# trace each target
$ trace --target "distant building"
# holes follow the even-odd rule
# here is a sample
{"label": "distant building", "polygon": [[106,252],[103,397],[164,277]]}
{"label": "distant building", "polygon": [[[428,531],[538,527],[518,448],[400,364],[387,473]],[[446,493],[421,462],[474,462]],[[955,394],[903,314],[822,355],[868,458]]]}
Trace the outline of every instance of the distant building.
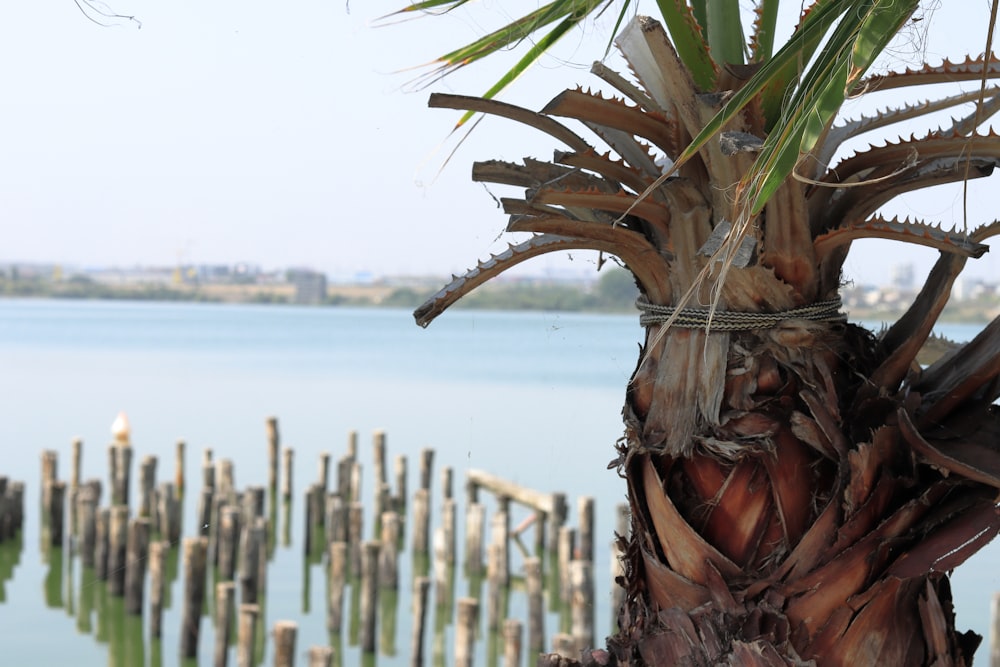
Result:
{"label": "distant building", "polygon": [[327,279],[325,274],[305,269],[297,269],[288,271],[287,278],[295,287],[294,303],[301,304],[318,305],[326,302],[327,290]]}
{"label": "distant building", "polygon": [[914,267],[912,263],[893,264],[890,270],[892,286],[903,290],[910,290],[913,288],[915,279],[914,274]]}

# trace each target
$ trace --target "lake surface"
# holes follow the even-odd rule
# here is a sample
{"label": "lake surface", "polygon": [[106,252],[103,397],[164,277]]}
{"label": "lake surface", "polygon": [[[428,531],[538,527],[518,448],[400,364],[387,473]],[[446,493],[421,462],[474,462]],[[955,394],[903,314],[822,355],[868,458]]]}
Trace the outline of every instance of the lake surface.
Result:
{"label": "lake surface", "polygon": [[[409,490],[416,489],[418,452],[425,447],[435,448],[434,506],[440,508],[439,469],[453,467],[462,531],[464,471],[479,468],[538,490],[566,492],[574,525],[577,496],[596,497],[597,637],[610,632],[610,543],[615,505],[625,500],[625,483],[605,467],[622,432],[620,413],[626,380],[634,367],[641,335],[636,316],[453,311],[422,331],[405,311],[234,305],[0,299],[0,474],[27,482],[27,523],[22,544],[0,546],[0,641],[4,664],[178,665],[182,574],[172,583],[162,642],[149,642],[146,622],[110,628],[87,605],[113,604],[100,599],[103,585],[90,581],[67,552],[46,562],[39,545],[38,509],[41,449],[59,451],[59,477],[68,480],[72,438],[84,439],[82,479],[106,476],[110,424],[121,409],[129,414],[136,462],[148,453],[159,456],[158,479],[172,478],[175,441],[187,442],[185,524],[187,536],[194,521],[202,449],[234,461],[236,488],[267,483],[265,418],[278,416],[283,445],[296,449],[290,543],[277,545],[269,567],[264,626],[269,630],[277,620],[297,620],[299,664],[309,646],[327,643],[324,566],[305,562],[302,555],[302,490],[316,478],[320,452],[343,455],[350,430],[360,433],[358,455],[364,469],[363,499],[372,500],[372,432],[386,430],[388,460],[401,453],[409,459]],[[953,579],[959,627],[987,633],[990,596],[1000,588],[995,542],[964,566]],[[411,564],[408,551],[401,555],[400,592],[395,611],[396,637],[368,664],[409,665]],[[427,639],[430,664],[448,664],[453,642],[453,609]],[[341,643],[342,665],[362,664],[361,652],[346,634]],[[212,631],[204,618],[198,664],[211,665]],[[980,327],[954,326],[939,330],[956,340],[968,340]],[[509,615],[526,619],[525,595],[514,590]],[[546,620],[547,639],[559,628],[560,616],[551,612]],[[454,589],[464,596],[471,586],[459,571]],[[486,640],[478,642],[477,664],[488,664]],[[133,637],[126,656],[114,637]],[[270,637],[266,637],[264,665],[272,662]],[[528,515],[526,510],[514,510],[512,525]],[[520,572],[520,558],[514,558],[511,571]]]}

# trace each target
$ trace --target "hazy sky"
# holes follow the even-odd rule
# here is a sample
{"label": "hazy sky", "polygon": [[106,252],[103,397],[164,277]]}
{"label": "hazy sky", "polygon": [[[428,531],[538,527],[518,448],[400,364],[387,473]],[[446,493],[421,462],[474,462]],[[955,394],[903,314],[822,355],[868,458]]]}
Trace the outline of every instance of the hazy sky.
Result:
{"label": "hazy sky", "polygon": [[[0,119],[0,224],[4,230],[0,261],[53,261],[77,266],[253,262],[267,267],[308,266],[340,276],[362,271],[384,274],[459,272],[504,247],[500,234],[506,220],[485,188],[468,180],[472,160],[551,156],[556,140],[498,119],[486,119],[438,176],[447,149],[439,150],[457,116],[453,112],[426,109],[427,90],[413,91],[409,83],[420,71],[399,73],[467,40],[528,3],[475,3],[477,12],[374,29],[371,20],[401,6],[403,1],[331,2],[292,0],[281,3],[174,0],[108,0],[111,9],[141,19],[103,28],[86,19],[73,0],[14,3],[6,8],[0,27]],[[563,88],[595,82],[586,70],[607,42],[611,16],[568,38],[559,53],[517,83],[504,99],[538,109]],[[930,40],[900,45],[889,64],[916,64],[915,49],[935,61],[941,54],[979,53],[985,41],[985,21],[968,22],[973,7],[988,16],[983,0],[968,0],[953,17],[942,9],[915,27],[913,40],[929,24]],[[937,254],[932,251],[909,252],[878,244],[856,248],[847,266],[858,282],[885,281],[892,264],[916,259],[925,269]],[[961,224],[961,192],[953,190],[899,205],[900,213]],[[501,63],[435,84],[432,90],[477,94],[486,90]],[[996,179],[974,191],[971,224],[997,217]],[[536,273],[563,266],[584,270],[595,262],[591,253],[579,253],[570,262],[537,260],[526,269]],[[967,272],[971,277],[1000,277],[1000,248]]]}

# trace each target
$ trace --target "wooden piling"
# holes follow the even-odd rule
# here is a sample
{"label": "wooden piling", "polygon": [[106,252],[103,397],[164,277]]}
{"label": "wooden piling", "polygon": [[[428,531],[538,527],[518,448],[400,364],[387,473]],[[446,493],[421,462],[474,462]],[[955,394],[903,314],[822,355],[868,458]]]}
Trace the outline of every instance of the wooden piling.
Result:
{"label": "wooden piling", "polygon": [[309,650],[309,667],[332,667],[333,663],[334,651],[332,647],[328,646],[312,646]]}
{"label": "wooden piling", "polygon": [[451,499],[453,498],[453,469],[449,466],[443,466],[441,470],[441,480],[442,496],[444,500]]}
{"label": "wooden piling", "polygon": [[337,541],[330,544],[329,549],[329,585],[327,627],[329,634],[339,635],[341,631],[343,612],[343,596],[347,571],[347,543],[342,541]]}
{"label": "wooden piling", "polygon": [[186,442],[181,439],[176,442],[175,449],[175,487],[178,493],[183,495],[185,488],[185,456]]}
{"label": "wooden piling", "polygon": [[[553,652],[561,657],[575,659],[579,657],[579,652],[576,639],[572,635],[565,633],[556,633],[553,637]],[[544,664],[551,664],[553,665],[562,663],[549,662]]]}
{"label": "wooden piling", "polygon": [[66,503],[65,499],[66,487],[65,482],[57,481],[49,483],[49,514],[48,518],[49,544],[54,547],[61,547],[63,542],[64,528],[64,514]]}
{"label": "wooden piling", "polygon": [[254,655],[256,643],[256,627],[261,608],[255,604],[242,603],[239,609],[238,641],[237,648],[237,667],[255,667]]}
{"label": "wooden piling", "polygon": [[386,468],[386,432],[380,429],[373,432],[373,457],[374,479],[374,486],[376,490],[380,489],[382,484],[387,483]]}
{"label": "wooden piling", "polygon": [[234,464],[231,459],[221,459],[216,462],[216,490],[219,495],[227,499],[227,501],[232,502],[235,494]]}
{"label": "wooden piling", "polygon": [[445,557],[446,563],[450,566],[454,566],[456,560],[455,551],[456,553],[457,513],[456,502],[452,497],[448,497],[443,501],[442,514],[442,525],[444,536]]}
{"label": "wooden piling", "polygon": [[102,581],[106,581],[108,577],[110,512],[110,508],[100,508],[97,512],[95,527],[95,575],[98,580]]}
{"label": "wooden piling", "polygon": [[290,501],[292,497],[293,465],[294,452],[292,448],[287,447],[282,450],[283,460],[283,466],[282,489],[281,488],[282,498],[286,501]]}
{"label": "wooden piling", "polygon": [[111,505],[121,504],[120,491],[118,481],[119,477],[118,470],[119,459],[118,452],[118,446],[114,443],[108,444],[108,486]]}
{"label": "wooden piling", "polygon": [[529,655],[536,655],[544,650],[545,642],[545,633],[544,626],[545,614],[543,592],[542,564],[540,559],[536,557],[524,559],[524,569],[528,602],[528,649]]}
{"label": "wooden piling", "polygon": [[505,511],[498,511],[494,515],[491,521],[491,542],[498,547],[497,556],[498,559],[496,565],[498,569],[496,576],[500,577],[500,585],[504,587],[509,586],[510,570],[509,539],[508,538],[510,532],[509,519],[509,514]]}
{"label": "wooden piling", "polygon": [[430,581],[427,577],[417,577],[414,582],[413,601],[413,619],[411,645],[411,654],[410,667],[424,667],[424,638],[425,634],[424,627],[426,619],[427,604]]}
{"label": "wooden piling", "polygon": [[255,521],[241,527],[241,533],[240,548],[242,552],[239,560],[240,564],[239,577],[241,589],[241,602],[258,604],[260,596],[260,560],[266,552],[266,537],[261,526]]}
{"label": "wooden piling", "polygon": [[573,557],[576,538],[576,530],[568,526],[564,526],[559,529],[558,535],[557,556],[560,587],[560,598],[564,603],[568,604],[570,600],[570,588],[569,565]]}
{"label": "wooden piling", "polygon": [[82,448],[83,442],[81,438],[77,437],[71,441],[71,459],[70,482],[70,489],[75,490],[79,488],[80,484],[80,480],[82,453]]}
{"label": "wooden piling", "polygon": [[414,492],[413,505],[413,529],[412,550],[414,554],[426,556],[429,552],[429,536],[430,522],[429,491],[425,488],[419,488]]}
{"label": "wooden piling", "polygon": [[152,513],[152,501],[156,480],[157,457],[150,455],[146,455],[140,463],[139,486],[139,499],[138,516],[143,517],[150,517]]}
{"label": "wooden piling", "polygon": [[577,642],[577,648],[582,649],[594,647],[594,595],[593,562],[584,560],[573,560],[570,564],[570,603],[572,627],[572,633]]}
{"label": "wooden piling", "polygon": [[125,571],[125,610],[127,614],[136,615],[141,615],[143,606],[143,591],[149,550],[150,530],[150,521],[145,516],[129,520],[126,550]]}
{"label": "wooden piling", "polygon": [[348,509],[343,502],[340,496],[335,493],[329,493],[326,499],[326,518],[325,533],[327,541],[327,547],[334,542],[340,541],[345,543],[348,538]]}
{"label": "wooden piling", "polygon": [[479,604],[477,599],[465,597],[457,600],[457,616],[455,632],[455,659],[454,663],[456,667],[472,667],[475,649],[475,640],[478,617],[478,608]]}
{"label": "wooden piling", "polygon": [[120,597],[124,594],[126,555],[129,507],[123,505],[114,505],[110,510],[110,520],[108,534],[108,591],[111,596]]}
{"label": "wooden piling", "polygon": [[197,513],[196,535],[210,537],[211,533],[212,513],[214,501],[214,492],[213,488],[203,487],[200,492]]}
{"label": "wooden piling", "polygon": [[432,473],[434,454],[434,450],[429,448],[423,448],[420,453],[420,468],[419,470],[420,488],[430,491],[431,487]]}
{"label": "wooden piling", "polygon": [[404,455],[397,455],[394,459],[395,494],[394,497],[395,510],[401,517],[405,515],[407,500],[407,457]]}
{"label": "wooden piling", "polygon": [[231,631],[235,609],[235,583],[227,581],[217,583],[215,593],[215,626],[214,667],[227,667],[228,662],[229,646],[231,642]]}
{"label": "wooden piling", "polygon": [[350,559],[350,572],[356,576],[361,572],[363,555],[363,547],[362,549],[364,522],[363,524],[364,508],[362,502],[353,502],[350,506],[349,511],[348,540]]}
{"label": "wooden piling", "polygon": [[485,506],[477,502],[467,506],[465,536],[465,570],[468,575],[474,577],[480,575],[483,570],[483,545],[485,521]]}
{"label": "wooden piling", "polygon": [[318,475],[317,484],[322,488],[322,495],[324,495],[329,487],[329,477],[331,456],[329,452],[320,452],[318,464]]}
{"label": "wooden piling", "polygon": [[240,511],[235,507],[224,506],[221,510],[220,526],[217,536],[217,562],[220,580],[225,581],[232,580],[234,576],[238,543],[240,539]]}
{"label": "wooden piling", "polygon": [[357,459],[357,454],[359,433],[355,430],[348,431],[345,456],[351,459]]}
{"label": "wooden piling", "polygon": [[205,597],[207,542],[206,538],[190,537],[183,540],[183,554],[185,585],[181,630],[181,658],[193,658],[197,656],[200,630],[200,620]]}
{"label": "wooden piling", "polygon": [[361,494],[362,492],[362,465],[357,461],[353,459],[350,469],[350,478],[351,482],[350,487],[351,491],[350,500],[355,503],[362,502]]}
{"label": "wooden piling", "polygon": [[125,443],[117,446],[117,456],[118,460],[116,473],[117,495],[119,499],[119,504],[128,506],[130,502],[131,465],[133,456],[133,447],[129,444]]}
{"label": "wooden piling", "polygon": [[266,419],[266,433],[268,444],[268,488],[272,490],[276,490],[278,481],[280,436],[277,417],[271,416]]}
{"label": "wooden piling", "polygon": [[490,543],[487,550],[487,628],[493,631],[498,630],[503,614],[503,590],[506,586],[502,583],[501,570],[501,545],[494,543]]}
{"label": "wooden piling", "polygon": [[159,485],[158,499],[159,503],[159,518],[160,522],[159,531],[161,537],[167,540],[172,544],[177,544],[180,537],[180,502],[176,496],[173,482],[164,482]]}
{"label": "wooden piling", "polygon": [[150,561],[150,636],[155,639],[162,637],[162,615],[164,588],[164,579],[166,559],[170,546],[167,541],[156,541],[151,544],[149,549]]}
{"label": "wooden piling", "polygon": [[294,667],[295,653],[295,647],[297,632],[297,623],[293,621],[277,621],[274,626],[275,653],[274,658],[274,667]]}
{"label": "wooden piling", "polygon": [[434,577],[435,599],[437,607],[449,609],[452,596],[451,586],[446,555],[445,534],[443,527],[434,528],[433,543],[433,552],[432,565]]}
{"label": "wooden piling", "polygon": [[549,531],[549,551],[555,552],[557,547],[559,531],[566,523],[568,512],[568,505],[565,493],[552,493],[552,510],[547,513],[550,522]]}
{"label": "wooden piling", "polygon": [[78,508],[77,512],[80,524],[80,547],[81,563],[83,568],[94,568],[95,562],[96,528],[97,503],[93,491],[89,485],[84,485],[79,488],[77,499]]}
{"label": "wooden piling", "polygon": [[363,652],[374,653],[376,649],[377,636],[376,631],[376,624],[378,581],[378,559],[380,546],[379,542],[368,541],[363,544],[361,570],[361,621],[359,641]]}
{"label": "wooden piling", "polygon": [[[521,663],[523,628],[521,621],[514,618],[509,618],[504,621],[503,627],[504,649],[504,667],[520,667]],[[533,655],[542,651],[543,647],[536,651],[531,648],[529,642],[529,655]]]}
{"label": "wooden piling", "polygon": [[381,537],[380,565],[378,578],[380,587],[384,589],[398,590],[398,546],[400,531],[400,521],[399,516],[394,510],[382,513],[381,528]]}
{"label": "wooden piling", "polygon": [[50,497],[51,485],[55,483],[58,479],[58,453],[54,450],[44,450],[41,454],[41,482],[40,487],[42,491],[41,503],[43,520],[48,520],[50,514],[51,502]]}
{"label": "wooden piling", "polygon": [[582,496],[578,498],[578,520],[579,526],[578,530],[576,556],[577,559],[588,561],[593,561],[594,557],[593,541],[594,525],[594,498],[589,496]]}
{"label": "wooden piling", "polygon": [[351,456],[345,455],[338,460],[337,471],[337,485],[336,492],[346,505],[350,503],[352,498],[351,481],[351,472],[353,468],[354,460]]}

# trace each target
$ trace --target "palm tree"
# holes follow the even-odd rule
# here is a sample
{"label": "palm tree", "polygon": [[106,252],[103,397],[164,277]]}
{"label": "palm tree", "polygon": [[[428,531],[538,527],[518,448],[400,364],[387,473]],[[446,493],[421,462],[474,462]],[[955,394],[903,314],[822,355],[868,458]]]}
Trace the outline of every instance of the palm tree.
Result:
{"label": "palm tree", "polygon": [[[624,539],[626,600],[606,649],[616,665],[969,665],[980,637],[956,631],[947,574],[1000,531],[997,499],[1000,477],[1000,318],[965,345],[924,369],[915,361],[967,260],[981,255],[1000,223],[951,232],[921,221],[882,218],[878,209],[900,193],[989,175],[1000,159],[1000,136],[976,130],[1000,105],[1000,89],[985,86],[1000,66],[990,56],[866,78],[864,72],[918,8],[914,0],[818,0],[804,13],[787,45],[772,49],[778,2],[759,1],[750,39],[744,43],[737,1],[658,0],[662,22],[637,15],[616,37],[632,76],[596,64],[594,71],[620,98],[576,88],[560,93],[538,113],[492,100],[503,80],[483,98],[433,94],[430,106],[499,115],[544,131],[563,145],[550,161],[480,162],[473,167],[473,180],[519,186],[525,194],[501,200],[510,218],[506,231],[533,235],[454,280],[414,313],[423,327],[464,294],[521,261],[552,251],[586,248],[616,257],[636,277],[645,343],[625,394],[625,435],[617,448],[617,466],[627,485],[633,529]],[[936,248],[941,254],[907,313],[877,337],[840,315],[841,268],[853,241],[877,237]],[[557,25],[531,49],[536,52],[607,1],[555,0],[517,23],[449,56],[445,67],[469,61],[545,25]],[[835,124],[844,98],[933,83],[980,81],[979,89]],[[971,102],[974,111],[923,137],[902,138],[841,158],[843,144],[865,133]],[[576,121],[610,151],[599,149],[563,122]],[[458,6],[466,0],[429,0],[408,9]]]}

